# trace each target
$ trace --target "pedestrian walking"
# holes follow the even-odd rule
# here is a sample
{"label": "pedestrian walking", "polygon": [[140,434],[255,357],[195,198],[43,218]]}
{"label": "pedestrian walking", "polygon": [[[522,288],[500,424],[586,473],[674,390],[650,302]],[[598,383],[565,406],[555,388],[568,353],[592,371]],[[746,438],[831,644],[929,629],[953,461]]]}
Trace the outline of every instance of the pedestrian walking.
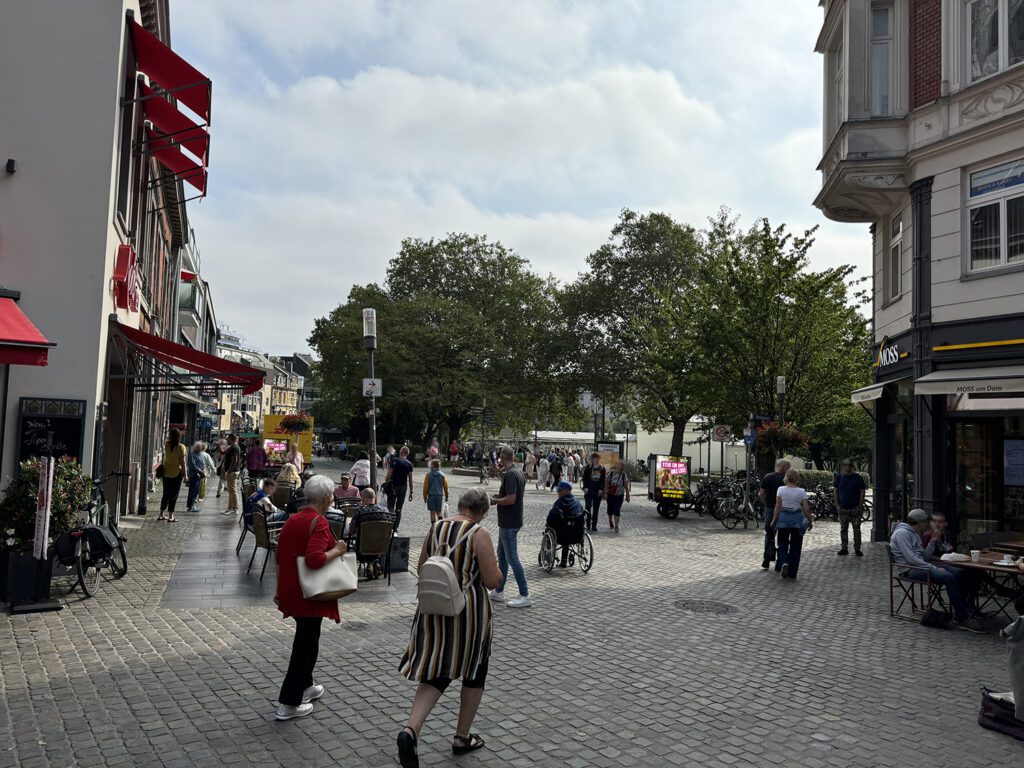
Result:
{"label": "pedestrian walking", "polygon": [[431,516],[431,524],[444,517],[444,505],[448,503],[449,495],[448,481],[440,468],[441,463],[439,459],[432,459],[430,463],[430,471],[424,476],[423,491],[423,497]]}
{"label": "pedestrian walking", "polygon": [[343,438],[337,446],[338,455],[339,461],[345,461],[347,458],[347,454],[348,448],[347,443]]}
{"label": "pedestrian walking", "polygon": [[388,507],[395,515],[396,522],[395,527],[396,532],[401,521],[402,511],[407,493],[410,503],[413,498],[414,481],[413,477],[414,469],[413,464],[408,460],[409,450],[408,446],[403,446],[400,450],[397,458],[393,458],[386,478],[391,484],[393,491],[388,498]]}
{"label": "pedestrian walking", "polygon": [[421,571],[427,559],[439,551],[438,543],[443,542],[445,552],[452,562],[459,587],[466,599],[465,608],[456,616],[422,614],[418,606],[414,617],[408,645],[400,664],[400,672],[408,679],[418,683],[408,720],[397,739],[400,764],[405,768],[418,768],[418,738],[425,721],[453,679],[460,678],[462,682],[458,720],[452,742],[452,752],[458,756],[484,747],[484,740],[470,732],[482,699],[492,644],[492,609],[487,593],[488,588],[497,588],[503,582],[489,533],[481,524],[490,507],[483,489],[475,488],[464,493],[458,503],[457,514],[436,522],[424,540],[417,567]]}
{"label": "pedestrian walking", "polygon": [[597,531],[597,524],[602,497],[604,493],[606,484],[606,469],[600,462],[600,455],[594,451],[591,455],[591,464],[584,471],[582,481],[584,492],[584,505],[587,517],[587,524],[591,531]]}
{"label": "pedestrian walking", "polygon": [[228,506],[224,513],[225,515],[238,514],[240,508],[238,486],[238,475],[242,461],[241,451],[237,444],[237,437],[233,434],[229,434],[227,441],[227,446],[222,464],[224,482],[228,491]]}
{"label": "pedestrian walking", "polygon": [[177,522],[174,512],[181,486],[186,476],[187,458],[187,452],[185,446],[181,444],[180,433],[175,427],[168,431],[168,436],[165,442],[161,466],[162,470],[162,492],[158,520],[166,520],[170,522]]}
{"label": "pedestrian walking", "polygon": [[456,439],[453,438],[450,443],[449,448],[449,457],[453,467],[459,467],[459,445]]}
{"label": "pedestrian walking", "polygon": [[781,573],[783,579],[796,580],[799,567],[804,533],[812,529],[813,521],[805,490],[799,486],[800,474],[796,469],[789,469],[785,476],[785,485],[779,488],[776,495],[776,503],[772,523],[777,532],[778,537],[776,571]]}
{"label": "pedestrian walking", "polygon": [[353,483],[357,488],[360,491],[370,486],[370,468],[369,455],[364,451],[359,453],[359,457],[352,467],[352,473]]}
{"label": "pedestrian walking", "polygon": [[776,530],[772,522],[776,501],[778,489],[785,484],[785,474],[790,470],[790,462],[784,459],[776,461],[774,472],[766,474],[762,479],[758,493],[762,501],[765,512],[765,534],[762,564],[762,569],[768,569],[771,563],[776,560],[777,549],[776,544]]}
{"label": "pedestrian walking", "polygon": [[564,466],[561,456],[556,452],[551,459],[549,457],[548,480],[545,486],[550,486],[549,490],[554,489],[561,480]]}
{"label": "pedestrian walking", "polygon": [[275,601],[284,618],[294,618],[296,626],[288,668],[280,690],[275,716],[277,720],[288,720],[309,715],[313,710],[313,703],[325,694],[325,686],[315,683],[313,675],[318,656],[322,621],[326,618],[340,622],[337,600],[309,600],[304,597],[299,579],[297,557],[304,557],[306,567],[316,570],[345,554],[347,548],[344,541],[336,541],[324,516],[333,503],[334,482],[324,475],[313,475],[305,484],[305,506],[287,519],[278,539],[276,554],[278,573]]}
{"label": "pedestrian walking", "polygon": [[847,556],[849,552],[849,527],[853,527],[854,556],[863,557],[861,530],[862,511],[866,492],[866,484],[862,476],[854,471],[852,460],[848,458],[841,461],[840,472],[836,478],[833,491],[840,524],[841,548],[836,555]]}
{"label": "pedestrian walking", "polygon": [[293,464],[296,468],[300,476],[303,472],[304,468],[304,458],[302,453],[299,449],[297,440],[290,444],[289,448],[285,456],[285,462]]}
{"label": "pedestrian walking", "polygon": [[208,488],[209,479],[217,474],[217,468],[214,460],[209,453],[207,443],[202,443],[203,447],[201,455],[204,467],[203,476],[201,480],[198,501],[201,503],[205,501]]}
{"label": "pedestrian walking", "polygon": [[536,466],[536,455],[531,451],[527,451],[524,460],[524,476],[528,481],[534,478],[534,474]]}
{"label": "pedestrian walking", "polygon": [[226,482],[224,476],[224,463],[228,450],[227,441],[222,438],[218,440],[214,459],[216,466],[216,473],[218,480],[216,494],[216,498],[220,498],[223,490],[226,486]]}
{"label": "pedestrian walking", "polygon": [[264,448],[261,444],[259,438],[253,438],[245,455],[245,465],[250,478],[263,478],[266,474],[266,469],[268,462],[268,457]]}
{"label": "pedestrian walking", "polygon": [[549,462],[546,456],[541,456],[538,463],[536,489],[539,490],[542,486],[546,488],[547,486],[549,475]]}
{"label": "pedestrian walking", "polygon": [[569,452],[565,458],[565,472],[567,481],[571,484],[576,482],[576,460],[573,452]]}
{"label": "pedestrian walking", "polygon": [[186,509],[191,513],[199,513],[197,502],[200,493],[202,480],[205,476],[204,445],[201,441],[196,441],[188,455],[186,464],[187,470],[187,481],[188,485]]}
{"label": "pedestrian walking", "polygon": [[523,525],[523,502],[525,487],[525,478],[521,470],[514,466],[514,455],[511,448],[506,447],[501,449],[499,456],[499,463],[505,470],[498,495],[492,497],[491,502],[497,506],[497,513],[499,530],[498,553],[498,563],[502,577],[502,584],[497,587],[491,595],[491,599],[500,602],[505,602],[504,588],[507,581],[508,571],[511,566],[519,591],[519,596],[508,600],[506,604],[511,608],[530,607],[533,603],[528,588],[525,572],[518,556],[517,543],[517,536]]}
{"label": "pedestrian walking", "polygon": [[609,523],[610,528],[618,534],[622,507],[624,502],[628,502],[630,497],[630,481],[625,469],[624,461],[620,459],[615,461],[610,472],[608,472],[605,483],[604,495],[606,500]]}

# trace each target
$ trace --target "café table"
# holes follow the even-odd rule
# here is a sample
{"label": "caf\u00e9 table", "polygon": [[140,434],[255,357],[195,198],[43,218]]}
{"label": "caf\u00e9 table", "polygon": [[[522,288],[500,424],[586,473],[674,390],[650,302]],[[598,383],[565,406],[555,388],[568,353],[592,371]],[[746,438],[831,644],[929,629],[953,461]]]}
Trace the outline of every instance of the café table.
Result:
{"label": "caf\u00e9 table", "polygon": [[1017,617],[1008,610],[1017,597],[1024,593],[1024,571],[1015,565],[996,564],[1003,560],[1004,553],[990,550],[981,550],[979,561],[968,560],[964,561],[932,560],[937,564],[944,566],[958,568],[975,574],[980,577],[979,588],[976,600],[978,612],[984,613],[986,608],[995,607],[995,615],[1001,614],[1011,621]]}
{"label": "caf\u00e9 table", "polygon": [[993,545],[992,549],[997,552],[1010,552],[1011,554],[1024,555],[1024,539],[1020,540],[1015,540],[1000,542]]}

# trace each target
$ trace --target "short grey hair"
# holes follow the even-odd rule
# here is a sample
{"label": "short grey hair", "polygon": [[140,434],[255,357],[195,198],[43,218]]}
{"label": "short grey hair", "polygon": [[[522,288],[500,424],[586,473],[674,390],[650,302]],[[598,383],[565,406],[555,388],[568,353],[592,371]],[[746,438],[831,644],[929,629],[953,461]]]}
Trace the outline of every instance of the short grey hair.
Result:
{"label": "short grey hair", "polygon": [[506,446],[500,449],[500,457],[503,459],[514,459],[515,455],[513,449],[510,447]]}
{"label": "short grey hair", "polygon": [[906,520],[909,524],[913,525],[923,523],[928,521],[929,515],[926,510],[919,508],[914,508],[908,514]]}
{"label": "short grey hair", "polygon": [[476,515],[481,515],[487,512],[490,506],[490,502],[486,493],[483,489],[473,488],[466,491],[460,498],[458,504],[458,508]]}
{"label": "short grey hair", "polygon": [[333,499],[335,485],[334,481],[324,475],[317,474],[310,476],[303,487],[303,491],[305,499],[309,504],[315,506],[321,503],[326,499]]}
{"label": "short grey hair", "polygon": [[366,487],[360,492],[360,496],[362,500],[368,503],[374,503],[376,500],[376,493],[374,489],[370,487]]}
{"label": "short grey hair", "polygon": [[785,474],[791,466],[791,464],[788,460],[784,459],[779,459],[775,465],[775,471],[781,474]]}

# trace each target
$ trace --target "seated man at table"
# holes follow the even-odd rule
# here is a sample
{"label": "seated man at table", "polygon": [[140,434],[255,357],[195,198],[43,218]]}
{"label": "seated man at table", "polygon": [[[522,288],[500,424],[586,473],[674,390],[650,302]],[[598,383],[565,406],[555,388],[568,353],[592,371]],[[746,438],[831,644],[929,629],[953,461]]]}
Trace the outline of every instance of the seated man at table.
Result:
{"label": "seated man at table", "polygon": [[360,490],[351,484],[351,478],[349,474],[344,473],[340,475],[339,482],[334,491],[334,497],[335,501],[339,501],[349,499],[360,499]]}
{"label": "seated man at table", "polygon": [[929,515],[924,509],[913,509],[908,513],[906,521],[898,524],[891,533],[890,546],[894,561],[899,565],[911,565],[916,567],[905,571],[901,576],[910,580],[924,582],[930,579],[934,583],[945,586],[953,609],[956,623],[963,629],[974,632],[983,632],[976,621],[968,617],[968,602],[965,596],[962,571],[928,562],[931,558],[937,556],[936,551],[939,542],[934,538],[926,548],[922,542],[922,535],[929,527]]}
{"label": "seated man at table", "polygon": [[943,512],[932,512],[929,527],[922,536],[922,544],[926,549],[934,542],[934,553],[936,557],[956,551],[955,540],[948,530],[948,521]]}
{"label": "seated man at table", "polygon": [[[357,558],[359,556],[358,547],[358,540],[360,526],[364,523],[375,521],[385,521],[394,526],[396,519],[396,514],[385,506],[377,503],[375,491],[371,488],[364,488],[360,494],[362,503],[355,511],[347,532],[347,537],[355,542]],[[376,579],[383,571],[381,561],[368,565],[367,570],[367,577]]]}
{"label": "seated man at table", "polygon": [[[578,543],[582,537],[582,533],[585,527],[585,513],[581,503],[572,495],[573,485],[566,481],[561,481],[556,485],[558,497],[548,515],[545,523],[555,531],[558,542],[562,546],[560,568],[566,568],[570,548],[566,544]],[[574,532],[576,536],[567,536]]]}

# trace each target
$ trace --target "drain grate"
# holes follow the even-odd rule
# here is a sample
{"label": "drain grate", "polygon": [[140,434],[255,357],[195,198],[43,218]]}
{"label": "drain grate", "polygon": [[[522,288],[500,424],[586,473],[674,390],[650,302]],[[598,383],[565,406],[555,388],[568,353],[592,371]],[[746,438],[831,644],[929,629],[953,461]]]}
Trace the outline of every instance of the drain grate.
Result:
{"label": "drain grate", "polygon": [[706,615],[719,616],[737,613],[738,609],[734,606],[724,603],[710,600],[690,599],[683,599],[674,602],[674,607],[682,611],[684,615]]}

